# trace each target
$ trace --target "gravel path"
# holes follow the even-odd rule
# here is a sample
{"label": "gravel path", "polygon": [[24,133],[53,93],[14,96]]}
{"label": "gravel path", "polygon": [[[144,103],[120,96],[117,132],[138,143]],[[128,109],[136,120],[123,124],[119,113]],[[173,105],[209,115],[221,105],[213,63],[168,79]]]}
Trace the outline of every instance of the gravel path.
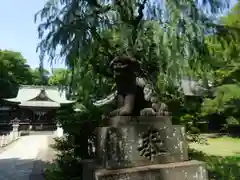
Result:
{"label": "gravel path", "polygon": [[[0,180],[28,180],[34,175],[32,174],[37,175],[38,174],[40,176],[42,168],[46,165],[46,159],[49,157],[45,157],[47,153],[45,153],[49,151],[49,144],[52,137],[51,135],[32,135],[28,136],[24,136],[19,139],[14,145],[10,147],[0,154]],[[41,167],[37,168],[36,169],[36,164],[41,164]],[[36,175],[34,179],[38,180]],[[42,158],[44,157],[45,159]]]}
{"label": "gravel path", "polygon": [[[42,148],[39,152],[37,156],[36,160],[33,165],[32,172],[29,177],[29,180],[44,180],[43,173],[43,171],[47,164],[51,163],[55,156],[55,153],[53,149],[48,146],[46,148]],[[48,136],[47,141],[48,141],[47,144],[49,145],[53,144],[54,140],[53,141],[53,136]]]}

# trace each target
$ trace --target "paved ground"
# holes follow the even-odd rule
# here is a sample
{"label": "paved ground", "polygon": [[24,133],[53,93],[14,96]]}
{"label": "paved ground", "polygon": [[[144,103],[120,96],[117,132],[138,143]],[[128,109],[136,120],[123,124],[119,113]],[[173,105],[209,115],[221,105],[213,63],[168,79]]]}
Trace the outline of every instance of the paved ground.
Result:
{"label": "paved ground", "polygon": [[53,142],[52,135],[48,134],[42,135],[34,135],[24,136],[0,154],[0,180],[27,180],[31,179],[37,180],[41,180],[43,179],[41,175],[43,169],[49,159],[53,158],[53,150],[49,148],[49,143]]}
{"label": "paved ground", "polygon": [[[55,156],[54,150],[52,148],[48,147],[46,148],[41,148],[35,161],[33,165],[32,171],[29,177],[29,180],[44,180],[43,175],[43,169],[50,163],[51,163]],[[47,137],[47,144],[50,145],[54,143],[54,140],[52,135],[51,135]]]}

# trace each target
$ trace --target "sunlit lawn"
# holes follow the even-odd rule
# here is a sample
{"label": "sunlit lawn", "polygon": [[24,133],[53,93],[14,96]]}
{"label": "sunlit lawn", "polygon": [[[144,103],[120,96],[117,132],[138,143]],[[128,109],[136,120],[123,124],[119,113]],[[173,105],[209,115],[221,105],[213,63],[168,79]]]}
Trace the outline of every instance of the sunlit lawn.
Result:
{"label": "sunlit lawn", "polygon": [[209,138],[208,141],[209,145],[205,145],[199,144],[194,143],[190,144],[190,148],[193,148],[199,151],[201,151],[205,153],[210,155],[221,156],[239,156],[240,158],[240,138],[222,137],[218,138]]}
{"label": "sunlit lawn", "polygon": [[194,143],[190,144],[190,148],[198,151],[192,151],[189,156],[193,159],[201,160],[206,162],[207,167],[209,175],[209,179],[214,180],[240,180],[240,138],[222,137],[218,138],[210,138],[208,139],[209,145],[203,145]]}

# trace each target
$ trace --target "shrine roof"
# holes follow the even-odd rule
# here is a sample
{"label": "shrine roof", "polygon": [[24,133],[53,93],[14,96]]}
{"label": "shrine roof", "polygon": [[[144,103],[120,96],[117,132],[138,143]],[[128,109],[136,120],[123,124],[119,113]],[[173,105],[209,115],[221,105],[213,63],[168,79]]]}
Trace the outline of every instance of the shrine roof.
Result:
{"label": "shrine roof", "polygon": [[51,107],[58,108],[62,106],[58,103],[49,101],[25,101],[26,102],[22,102],[20,105],[19,103],[19,106],[26,107]]}
{"label": "shrine roof", "polygon": [[19,88],[18,95],[14,98],[12,98],[4,99],[9,102],[17,103],[21,106],[40,107],[59,107],[64,104],[69,104],[75,102],[73,101],[67,100],[66,95],[66,91],[58,88],[57,86],[31,86],[21,85]]}

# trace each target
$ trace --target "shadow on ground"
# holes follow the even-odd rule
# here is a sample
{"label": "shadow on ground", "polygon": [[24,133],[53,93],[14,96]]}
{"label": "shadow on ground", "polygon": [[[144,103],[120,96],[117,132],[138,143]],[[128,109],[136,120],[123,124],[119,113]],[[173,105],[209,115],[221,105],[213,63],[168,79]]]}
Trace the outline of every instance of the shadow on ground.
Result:
{"label": "shadow on ground", "polygon": [[208,155],[204,153],[191,149],[189,153],[190,158],[193,159],[203,161],[207,162],[206,163],[209,175],[209,179],[214,180],[239,180],[240,178],[240,156],[228,156],[224,157],[218,156]]}
{"label": "shadow on ground", "polygon": [[43,172],[44,168],[48,166],[49,164],[48,162],[40,161],[42,160],[30,159],[26,159],[28,160],[22,159],[11,158],[7,159],[0,159],[0,180],[44,180],[43,176]]}

